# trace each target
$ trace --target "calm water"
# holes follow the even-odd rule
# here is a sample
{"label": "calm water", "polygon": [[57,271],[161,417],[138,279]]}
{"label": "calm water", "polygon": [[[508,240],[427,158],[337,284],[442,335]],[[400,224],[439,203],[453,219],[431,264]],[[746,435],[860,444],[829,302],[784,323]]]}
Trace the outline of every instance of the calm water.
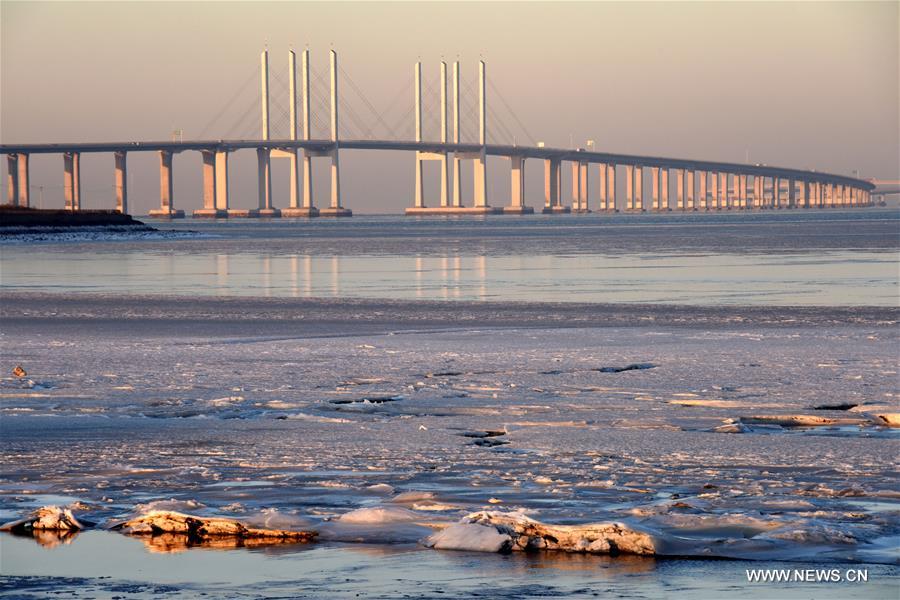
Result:
{"label": "calm water", "polygon": [[897,305],[900,212],[893,209],[846,211],[785,211],[745,214],[638,215],[411,219],[395,216],[303,221],[210,221],[154,222],[160,229],[199,232],[198,236],[157,240],[8,244],[0,246],[1,287],[20,290],[296,297],[348,297],[708,304],[812,305]]}
{"label": "calm water", "polygon": [[0,534],[0,552],[9,590],[39,595],[56,594],[97,598],[139,598],[205,596],[255,598],[263,597],[358,598],[438,597],[494,598],[499,599],[560,597],[575,598],[615,597],[622,598],[690,597],[698,599],[775,597],[789,599],[889,598],[895,596],[897,568],[886,565],[842,566],[841,571],[866,572],[868,583],[814,584],[746,584],[746,570],[763,568],[822,569],[822,564],[719,561],[660,560],[628,556],[611,557],[560,554],[508,555],[467,552],[433,552],[417,546],[328,545],[288,546],[232,551],[197,550],[175,554],[146,553],[140,540],[102,532],[87,532],[70,544],[56,546],[49,552],[30,540]]}

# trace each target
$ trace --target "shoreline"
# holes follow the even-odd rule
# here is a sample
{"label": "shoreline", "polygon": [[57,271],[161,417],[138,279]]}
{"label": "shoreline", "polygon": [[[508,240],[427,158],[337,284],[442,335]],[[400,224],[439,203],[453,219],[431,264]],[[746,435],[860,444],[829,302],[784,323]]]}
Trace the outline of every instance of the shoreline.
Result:
{"label": "shoreline", "polygon": [[111,227],[119,230],[156,231],[158,230],[134,218],[130,215],[115,210],[89,209],[75,211],[62,209],[42,209],[3,205],[0,208],[0,235],[6,235],[28,233],[45,233],[53,231],[67,232],[75,228],[98,228]]}

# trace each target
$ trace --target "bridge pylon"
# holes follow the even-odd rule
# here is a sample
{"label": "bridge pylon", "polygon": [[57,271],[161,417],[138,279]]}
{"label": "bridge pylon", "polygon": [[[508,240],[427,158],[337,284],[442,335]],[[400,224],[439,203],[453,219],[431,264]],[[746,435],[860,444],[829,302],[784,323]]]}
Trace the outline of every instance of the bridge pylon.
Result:
{"label": "bridge pylon", "polygon": [[[406,215],[464,214],[488,214],[503,213],[505,209],[490,206],[488,201],[486,159],[486,137],[487,125],[486,102],[486,67],[484,61],[479,61],[478,72],[479,140],[475,150],[459,150],[460,141],[459,61],[453,63],[453,144],[458,147],[453,151],[452,196],[450,186],[450,152],[446,150],[448,133],[447,65],[442,60],[440,72],[440,136],[441,151],[415,151],[415,177],[414,206],[406,209]],[[441,174],[440,205],[428,207],[425,201],[423,165],[425,161],[440,161]],[[417,61],[414,66],[415,143],[423,144],[422,117],[421,63]],[[469,207],[463,206],[461,191],[461,160],[473,160],[473,205]],[[527,207],[519,206],[509,212],[530,212]],[[523,165],[519,165],[519,180],[524,184],[521,174]],[[517,203],[513,200],[512,207]]]}

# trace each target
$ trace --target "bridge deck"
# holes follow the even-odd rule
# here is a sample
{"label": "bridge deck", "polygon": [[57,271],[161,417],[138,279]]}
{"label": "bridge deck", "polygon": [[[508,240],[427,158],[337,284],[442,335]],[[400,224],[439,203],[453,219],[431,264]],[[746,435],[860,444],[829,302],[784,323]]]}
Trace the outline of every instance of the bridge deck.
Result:
{"label": "bridge deck", "polygon": [[[556,159],[568,161],[682,169],[755,175],[849,185],[871,191],[875,186],[868,181],[838,174],[789,168],[713,161],[637,155],[543,147],[498,145],[485,145],[484,150],[487,155],[509,157],[518,156],[537,159]],[[229,151],[266,147],[276,149],[305,149],[324,151],[333,150],[337,143],[331,140],[219,140],[68,143],[0,144],[0,154],[79,153],[159,151],[181,152],[188,151]],[[437,152],[480,152],[482,147],[478,144],[377,140],[340,140],[337,144],[343,150],[383,150]]]}

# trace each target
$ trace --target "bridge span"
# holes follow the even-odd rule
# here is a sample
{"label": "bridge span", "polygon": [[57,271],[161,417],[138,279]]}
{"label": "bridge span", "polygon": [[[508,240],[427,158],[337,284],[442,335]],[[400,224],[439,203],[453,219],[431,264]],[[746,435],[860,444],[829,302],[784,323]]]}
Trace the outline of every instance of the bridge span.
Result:
{"label": "bridge span", "polygon": [[[502,145],[487,143],[486,63],[478,63],[478,141],[462,142],[460,129],[459,62],[453,64],[452,96],[448,97],[448,64],[440,63],[440,140],[423,140],[421,63],[414,64],[415,140],[339,139],[337,54],[330,52],[330,138],[312,139],[310,121],[309,50],[302,51],[301,111],[294,92],[297,78],[295,52],[289,51],[289,138],[276,140],[270,136],[268,50],[261,54],[262,136],[258,139],[16,144],[0,144],[0,153],[8,156],[7,199],[11,205],[30,205],[29,156],[33,154],[62,154],[66,209],[81,209],[80,158],[81,153],[109,153],[114,155],[115,209],[128,213],[127,155],[134,152],[157,152],[160,159],[160,207],[150,212],[152,217],[183,218],[184,211],[175,207],[172,164],[175,154],[188,151],[200,152],[203,160],[203,208],[193,211],[193,217],[286,217],[351,216],[353,211],[341,204],[339,149],[408,151],[415,154],[415,185],[413,205],[405,210],[408,215],[458,214],[532,214],[533,208],[525,205],[525,166],[528,159],[542,162],[544,175],[544,213],[604,211],[684,211],[851,207],[872,205],[873,182],[842,175],[770,166],[601,152],[588,148],[553,148],[542,145]],[[228,187],[228,155],[239,150],[255,150],[258,158],[258,208],[237,210],[230,205]],[[506,157],[510,162],[511,192],[508,203],[494,205],[488,197],[486,156]],[[322,156],[331,160],[330,203],[321,209],[314,205],[311,159]],[[271,159],[290,159],[290,205],[278,209],[272,199]],[[439,199],[434,205],[425,202],[423,162],[439,160],[441,167]],[[471,159],[474,167],[472,203],[466,207],[462,199],[460,162]],[[561,198],[562,163],[571,164],[572,196],[569,206]],[[591,168],[596,170],[599,190],[592,196],[589,184]],[[619,201],[616,182],[624,178],[624,202]],[[650,194],[644,195],[644,170],[649,170]],[[675,197],[670,198],[670,176],[675,180]],[[451,140],[449,105],[453,106]]]}

